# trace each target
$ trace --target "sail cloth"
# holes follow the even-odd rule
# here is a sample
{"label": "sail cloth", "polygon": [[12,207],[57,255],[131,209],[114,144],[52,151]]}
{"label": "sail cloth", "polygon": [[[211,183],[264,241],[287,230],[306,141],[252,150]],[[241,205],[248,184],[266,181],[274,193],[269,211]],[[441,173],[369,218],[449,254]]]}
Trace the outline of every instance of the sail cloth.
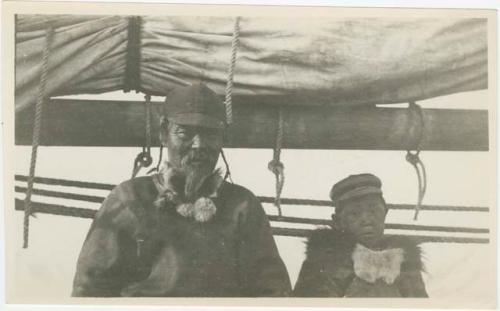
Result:
{"label": "sail cloth", "polygon": [[50,52],[48,60],[48,79],[46,83],[46,91],[48,96],[90,93],[101,93],[121,89],[123,84],[127,41],[127,30],[128,22],[126,18],[109,16],[47,15],[18,15],[16,25],[16,92],[15,96],[16,112],[24,109],[35,103],[40,79],[42,64],[42,53],[46,43],[46,28],[53,27],[54,33],[50,48]]}
{"label": "sail cloth", "polygon": [[[487,19],[416,18],[412,19],[378,18],[295,18],[244,17],[240,21],[240,33],[233,92],[234,98],[251,96],[250,104],[264,101],[268,104],[323,105],[389,104],[419,100],[454,93],[487,88]],[[129,18],[124,16],[32,15],[20,15],[17,20],[16,39],[16,110],[20,111],[34,104],[40,76],[42,52],[45,44],[45,29],[50,25],[56,29],[49,59],[49,74],[47,89],[49,96],[107,92],[124,88],[126,67],[136,61],[139,80],[134,89],[154,94],[166,94],[174,86],[203,80],[223,96],[227,77],[235,17],[147,16],[141,17],[138,53],[129,53]]]}

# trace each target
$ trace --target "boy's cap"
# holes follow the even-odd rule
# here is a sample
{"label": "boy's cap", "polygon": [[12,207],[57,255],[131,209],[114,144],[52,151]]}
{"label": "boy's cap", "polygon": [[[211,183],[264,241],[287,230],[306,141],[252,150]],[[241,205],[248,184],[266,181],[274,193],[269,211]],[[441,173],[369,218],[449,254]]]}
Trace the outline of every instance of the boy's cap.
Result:
{"label": "boy's cap", "polygon": [[224,105],[218,97],[216,93],[203,83],[198,83],[187,86],[180,86],[175,88],[167,94],[166,106],[165,109],[167,119],[171,122],[182,125],[200,126],[205,127],[223,129],[225,126],[225,109]]}
{"label": "boy's cap", "polygon": [[366,173],[366,174],[351,175],[344,179],[336,183],[332,188],[330,192],[330,197],[333,202],[333,205],[337,207],[339,203],[347,200],[372,194],[378,194],[382,195],[381,188],[382,184],[379,178],[374,175]]}

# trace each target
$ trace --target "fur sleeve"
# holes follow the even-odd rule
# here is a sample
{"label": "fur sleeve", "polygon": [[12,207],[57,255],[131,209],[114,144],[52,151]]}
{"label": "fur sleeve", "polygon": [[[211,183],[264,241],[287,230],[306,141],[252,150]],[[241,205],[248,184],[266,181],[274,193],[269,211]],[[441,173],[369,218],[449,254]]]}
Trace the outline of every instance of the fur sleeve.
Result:
{"label": "fur sleeve", "polygon": [[403,248],[405,256],[401,268],[401,272],[425,272],[424,264],[422,259],[423,255],[423,252],[419,244],[413,239],[409,237],[405,236],[392,236],[389,242],[392,247],[399,248]]}
{"label": "fur sleeve", "polygon": [[299,297],[342,297],[345,290],[345,279],[338,279],[335,272],[352,252],[354,245],[351,239],[336,230],[328,229],[315,230],[307,241],[306,258],[303,264],[296,284],[294,290],[294,296]]}
{"label": "fur sleeve", "polygon": [[394,246],[402,248],[405,253],[405,257],[401,267],[401,272],[398,286],[403,297],[428,297],[422,275],[422,272],[425,272],[425,267],[422,259],[423,255],[421,247],[412,239],[408,237],[399,236],[392,239]]}

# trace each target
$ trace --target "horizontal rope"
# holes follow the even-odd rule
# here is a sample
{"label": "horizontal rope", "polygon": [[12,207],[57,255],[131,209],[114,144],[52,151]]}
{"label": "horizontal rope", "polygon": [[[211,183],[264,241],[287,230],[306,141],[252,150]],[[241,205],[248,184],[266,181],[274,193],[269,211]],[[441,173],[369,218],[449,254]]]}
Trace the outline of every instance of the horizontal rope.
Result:
{"label": "horizontal rope", "polygon": [[[456,237],[448,237],[430,236],[408,235],[397,235],[389,234],[386,236],[402,236],[409,237],[413,239],[418,243],[448,243],[485,244],[489,244],[489,239],[485,238],[478,238]],[[287,228],[272,228],[272,234],[280,236],[301,237],[309,237],[314,230],[303,229]]]}
{"label": "horizontal rope", "polygon": [[[420,209],[422,210],[441,211],[452,211],[475,212],[489,212],[489,207],[462,206],[436,205],[422,205]],[[297,199],[285,198],[281,198],[281,203],[287,205],[302,205],[313,206],[332,207],[332,202],[328,200]],[[414,205],[408,204],[392,204],[388,203],[387,207],[392,210],[414,210]],[[260,202],[265,203],[274,203],[274,197],[260,196],[259,197]]]}
{"label": "horizontal rope", "polygon": [[[332,202],[328,200],[322,200],[302,199],[282,198],[280,199],[282,204],[291,205],[300,205],[319,206],[332,206]],[[273,203],[275,202],[275,198],[273,197],[261,196],[258,197],[261,203]]]}
{"label": "horizontal rope", "polygon": [[[55,191],[46,190],[40,189],[33,189],[32,194],[39,195],[51,197],[68,199],[88,202],[101,203],[104,201],[104,197],[85,195],[70,193]],[[24,187],[16,186],[14,191],[23,193],[28,189]]]}
{"label": "horizontal rope", "polygon": [[[86,182],[42,177],[35,177],[35,183],[73,187],[88,189],[105,190],[112,190],[116,185],[111,184]],[[443,211],[479,212],[489,212],[489,207],[462,206],[434,205],[422,205],[420,210]],[[281,203],[285,205],[299,205],[316,206],[331,207],[332,205],[331,201],[327,200],[297,199],[293,198],[281,198]],[[388,208],[394,210],[414,210],[414,205],[408,204],[387,204]],[[261,203],[274,203],[275,197],[257,196]],[[15,175],[15,181],[27,181],[27,176],[21,175]]]}
{"label": "horizontal rope", "polygon": [[[478,228],[458,227],[436,226],[419,225],[405,224],[401,224],[389,223],[385,225],[386,229],[402,230],[423,231],[437,231],[441,232],[462,233],[482,233],[486,234],[490,232],[488,228]],[[268,217],[270,221],[293,223],[303,224],[324,225],[328,226],[332,224],[332,220],[326,219],[319,219],[305,218],[280,216],[269,215]]]}
{"label": "horizontal rope", "polygon": [[[102,183],[85,182],[69,180],[52,178],[39,177],[35,177],[35,183],[45,184],[50,185],[55,185],[62,186],[75,187],[87,189],[106,190],[112,190],[117,185]],[[29,177],[22,175],[15,175],[15,181],[27,181]]]}
{"label": "horizontal rope", "polygon": [[[462,206],[437,205],[421,205],[420,210],[439,211],[448,211],[469,212],[489,212],[489,207]],[[406,204],[392,204],[388,203],[387,205],[388,209],[395,210],[410,210],[414,211],[415,207],[414,205]]]}
{"label": "horizontal rope", "polygon": [[447,232],[454,233],[458,232],[463,233],[479,233],[486,234],[490,233],[490,230],[486,228],[478,228],[458,227],[436,226],[417,225],[405,224],[400,224],[390,223],[385,226],[386,229],[401,230],[427,231]]}
{"label": "horizontal rope", "polygon": [[[97,211],[92,209],[71,207],[63,205],[51,204],[36,202],[32,202],[32,208],[33,212],[64,216],[67,216],[83,218],[94,218]],[[432,242],[445,243],[489,243],[489,239],[481,238],[444,237],[432,236],[400,235],[403,236],[408,236],[413,238],[420,243]],[[273,235],[300,237],[308,237],[313,230],[307,229],[283,228],[272,228]],[[15,201],[15,209],[19,211],[24,211],[24,204],[23,200],[17,199]]]}
{"label": "horizontal rope", "polygon": [[[38,202],[32,202],[32,211],[38,213],[50,214],[55,215],[76,217],[83,218],[94,218],[97,211],[92,209],[71,207],[63,205],[50,204]],[[24,204],[22,200],[16,198],[15,203],[15,210],[20,211],[24,211]]]}

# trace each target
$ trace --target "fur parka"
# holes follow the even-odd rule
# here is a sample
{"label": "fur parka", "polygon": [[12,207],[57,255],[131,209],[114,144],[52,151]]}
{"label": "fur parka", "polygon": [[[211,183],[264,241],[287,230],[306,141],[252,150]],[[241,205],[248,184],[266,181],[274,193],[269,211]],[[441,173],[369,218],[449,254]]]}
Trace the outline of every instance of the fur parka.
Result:
{"label": "fur parka", "polygon": [[94,220],[83,246],[78,260],[72,295],[80,297],[127,296],[188,297],[231,297],[288,296],[291,292],[291,286],[285,265],[280,257],[265,213],[257,198],[248,190],[238,185],[222,182],[216,196],[202,200],[211,200],[209,206],[202,201],[187,205],[176,204],[175,194],[158,187],[152,175],[132,179],[117,186],[104,201]]}
{"label": "fur parka", "polygon": [[351,236],[335,229],[321,229],[315,231],[307,241],[307,247],[306,258],[302,266],[294,291],[294,296],[299,297],[428,297],[422,277],[423,267],[421,251],[420,247],[408,237],[398,236],[387,236],[383,238],[380,248],[375,251],[358,244]]}

